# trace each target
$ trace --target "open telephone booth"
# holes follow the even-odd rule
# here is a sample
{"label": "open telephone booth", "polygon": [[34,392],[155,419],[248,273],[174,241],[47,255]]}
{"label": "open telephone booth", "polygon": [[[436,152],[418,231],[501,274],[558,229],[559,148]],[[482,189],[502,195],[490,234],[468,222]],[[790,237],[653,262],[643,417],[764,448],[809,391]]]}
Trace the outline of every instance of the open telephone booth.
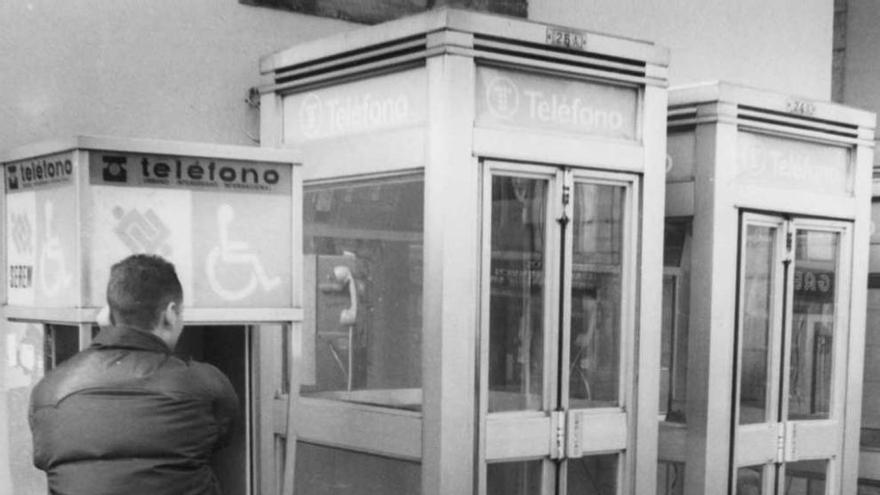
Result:
{"label": "open telephone booth", "polygon": [[176,352],[215,365],[228,376],[240,398],[242,417],[231,444],[216,454],[212,465],[226,493],[247,494],[273,493],[279,484],[288,379],[284,336],[301,321],[300,284],[300,217],[301,181],[298,155],[292,151],[189,143],[97,137],[78,137],[14,149],[2,157],[4,257],[3,269],[2,344],[6,353],[4,391],[7,398],[7,437],[0,437],[22,465],[13,467],[13,493],[45,493],[42,474],[30,467],[30,438],[27,425],[27,398],[30,388],[47,371],[88,345],[100,329],[96,317],[106,302],[106,287],[111,265],[132,253],[158,254],[174,263],[183,287],[185,328]]}
{"label": "open telephone booth", "polygon": [[703,493],[825,495],[856,493],[870,209],[874,114],[849,107],[720,83],[711,83],[670,90],[663,315],[663,340],[661,364],[660,494]]}
{"label": "open telephone booth", "polygon": [[660,296],[667,52],[654,44],[456,9],[439,10],[302,44],[264,58],[260,132],[265,146],[298,148],[304,152],[304,323],[294,357],[285,494],[448,494],[651,493],[655,484]]}

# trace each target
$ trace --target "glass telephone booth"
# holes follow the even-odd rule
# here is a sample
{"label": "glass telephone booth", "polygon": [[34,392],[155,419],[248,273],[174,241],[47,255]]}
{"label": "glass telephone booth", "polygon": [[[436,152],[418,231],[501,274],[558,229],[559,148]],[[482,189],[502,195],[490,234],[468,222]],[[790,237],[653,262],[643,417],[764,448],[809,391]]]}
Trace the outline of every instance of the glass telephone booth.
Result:
{"label": "glass telephone booth", "polygon": [[12,477],[10,494],[45,494],[45,476],[31,466],[31,441],[26,419],[29,390],[44,373],[87,346],[99,330],[98,315],[104,301],[110,265],[133,253],[159,254],[174,263],[184,290],[184,330],[175,352],[216,366],[229,377],[239,397],[242,417],[230,445],[217,453],[212,462],[225,492],[241,494],[274,493],[281,482],[288,367],[285,337],[301,320],[299,251],[301,182],[297,154],[291,151],[203,144],[93,137],[80,137],[17,148],[2,158],[4,177],[3,204],[4,259],[3,268],[2,345],[5,352],[4,373],[0,378],[6,400],[0,451],[16,453],[8,461]]}
{"label": "glass telephone booth", "polygon": [[311,42],[264,57],[260,132],[265,146],[294,147],[304,152],[304,324],[295,341],[285,493],[306,494],[623,494],[652,493],[656,479],[656,415],[661,277],[662,215],[667,51],[653,44],[455,9],[441,9]]}
{"label": "glass telephone booth", "polygon": [[812,101],[720,83],[715,83],[670,90],[664,283],[659,452],[661,494],[701,493],[824,495],[855,493],[858,463],[860,397],[861,389],[874,120],[873,114],[831,103]]}

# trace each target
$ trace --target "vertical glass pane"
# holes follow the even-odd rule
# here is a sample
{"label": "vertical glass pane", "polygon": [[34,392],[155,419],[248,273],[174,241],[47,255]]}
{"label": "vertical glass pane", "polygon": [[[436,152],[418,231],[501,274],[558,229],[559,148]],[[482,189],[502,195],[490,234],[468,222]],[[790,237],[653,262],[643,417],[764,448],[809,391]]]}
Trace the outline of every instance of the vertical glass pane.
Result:
{"label": "vertical glass pane", "polygon": [[542,495],[543,476],[542,461],[536,461],[493,463],[487,465],[487,495]]}
{"label": "vertical glass pane", "polygon": [[684,495],[684,476],[685,464],[678,462],[666,462],[662,461],[658,463],[657,482],[657,495]]}
{"label": "vertical glass pane", "polygon": [[492,180],[490,319],[489,352],[489,412],[515,410],[536,410],[542,407],[543,386],[544,338],[545,223],[548,181],[515,177],[494,176]]}
{"label": "vertical glass pane", "polygon": [[876,197],[871,209],[872,224],[870,242],[866,324],[865,329],[864,370],[862,406],[861,441],[862,445],[876,448],[880,448],[880,203]]}
{"label": "vertical glass pane", "polygon": [[836,278],[839,253],[839,233],[799,230],[796,235],[790,351],[788,414],[789,419],[824,419],[829,417],[832,379],[834,322],[836,312],[835,299],[837,288]]}
{"label": "vertical glass pane", "polygon": [[689,306],[691,222],[676,220],[665,221],[663,296],[662,302],[661,355],[661,377],[660,414],[666,422],[686,424],[687,377]]}
{"label": "vertical glass pane", "polygon": [[569,389],[570,407],[577,408],[615,406],[619,404],[620,385],[621,285],[623,257],[625,187],[578,183],[575,187],[574,196],[571,301],[571,323],[569,369],[570,376]]}
{"label": "vertical glass pane", "polygon": [[421,408],[422,261],[424,184],[421,173],[382,179],[357,179],[338,183],[306,186],[304,201],[304,296],[303,360],[298,365],[302,394],[362,403],[417,410]]}
{"label": "vertical glass pane", "polygon": [[46,361],[44,352],[46,348],[43,325],[32,323],[24,323],[4,321],[0,325],[0,349],[3,357],[0,361],[0,473],[0,493],[35,495],[48,493],[45,474],[33,467],[33,446],[28,421],[28,406],[31,390],[44,374]]}
{"label": "vertical glass pane", "polygon": [[810,461],[802,461],[787,463],[784,465],[785,473],[785,478],[783,495],[825,495],[825,484],[828,463],[824,460],[812,460]]}
{"label": "vertical glass pane", "polygon": [[588,456],[569,460],[567,470],[567,487],[566,494],[571,495],[617,495],[618,479],[618,454],[607,454],[606,455]]}
{"label": "vertical glass pane", "polygon": [[765,422],[769,419],[767,407],[769,354],[768,350],[772,319],[773,285],[774,274],[773,260],[776,249],[776,227],[749,225],[746,232],[746,251],[743,257],[744,267],[744,280],[741,294],[742,318],[740,335],[741,339],[741,349],[739,403],[739,423],[744,424]]}
{"label": "vertical glass pane", "polygon": [[421,491],[421,466],[417,463],[302,442],[297,442],[293,493],[311,495],[418,495]]}
{"label": "vertical glass pane", "polygon": [[754,466],[742,467],[737,470],[737,475],[734,495],[764,495],[764,466]]}

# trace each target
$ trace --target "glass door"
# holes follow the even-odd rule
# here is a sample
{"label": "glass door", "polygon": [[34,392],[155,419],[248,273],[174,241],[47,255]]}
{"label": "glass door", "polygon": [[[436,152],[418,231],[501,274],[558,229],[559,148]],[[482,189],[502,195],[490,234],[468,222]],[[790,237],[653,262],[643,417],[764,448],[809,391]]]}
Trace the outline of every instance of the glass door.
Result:
{"label": "glass door", "polygon": [[492,162],[486,165],[484,180],[484,250],[481,391],[482,445],[481,493],[492,495],[543,494],[615,494],[627,491],[627,453],[632,395],[635,249],[634,178],[624,175]]}
{"label": "glass door", "polygon": [[744,213],[741,218],[738,304],[736,393],[731,485],[735,494],[767,494],[808,495],[836,494],[842,441],[842,418],[845,381],[843,377],[848,337],[849,261],[848,253],[849,224],[838,222]]}

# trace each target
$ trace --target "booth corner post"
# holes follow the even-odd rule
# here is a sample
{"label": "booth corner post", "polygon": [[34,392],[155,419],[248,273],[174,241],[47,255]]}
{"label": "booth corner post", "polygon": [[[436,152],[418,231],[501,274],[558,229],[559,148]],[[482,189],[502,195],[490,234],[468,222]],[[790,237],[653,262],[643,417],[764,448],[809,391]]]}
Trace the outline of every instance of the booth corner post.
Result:
{"label": "booth corner post", "polygon": [[870,170],[875,122],[873,114],[836,104],[720,83],[706,83],[670,90],[667,146],[670,160],[667,178],[664,314],[675,315],[664,321],[662,404],[660,460],[675,475],[684,469],[684,493],[742,493],[750,487],[770,493],[785,482],[828,487],[828,494],[856,493],[862,371],[867,260],[865,249],[870,219]]}
{"label": "booth corner post", "polygon": [[[301,149],[304,157],[304,320],[298,383],[290,414],[285,488],[299,494],[332,483],[349,483],[389,493],[562,493],[594,482],[620,494],[651,493],[656,482],[657,378],[662,265],[661,257],[668,52],[657,45],[556,26],[446,8],[302,44],[264,57],[260,132],[268,145]],[[332,275],[341,267],[348,268],[357,287],[355,295]],[[396,473],[392,481],[374,475],[382,470]],[[357,318],[345,318],[357,302]]]}
{"label": "booth corner post", "polygon": [[[282,342],[290,342],[289,332],[302,321],[301,253],[297,244],[301,239],[301,160],[299,154],[290,150],[101,136],[78,136],[19,147],[0,156],[3,174],[4,277],[3,340],[14,347],[7,355],[25,356],[23,368],[32,378],[24,385],[32,386],[43,374],[88,345],[99,330],[98,314],[105,303],[105,293],[111,265],[132,254],[158,254],[174,264],[183,288],[185,328],[176,350],[217,366],[230,379],[240,399],[243,422],[229,447],[212,460],[223,489],[235,493],[275,493],[280,473],[278,438],[284,435],[286,403],[282,394],[290,362]],[[9,411],[12,420],[26,418],[26,409]]]}

